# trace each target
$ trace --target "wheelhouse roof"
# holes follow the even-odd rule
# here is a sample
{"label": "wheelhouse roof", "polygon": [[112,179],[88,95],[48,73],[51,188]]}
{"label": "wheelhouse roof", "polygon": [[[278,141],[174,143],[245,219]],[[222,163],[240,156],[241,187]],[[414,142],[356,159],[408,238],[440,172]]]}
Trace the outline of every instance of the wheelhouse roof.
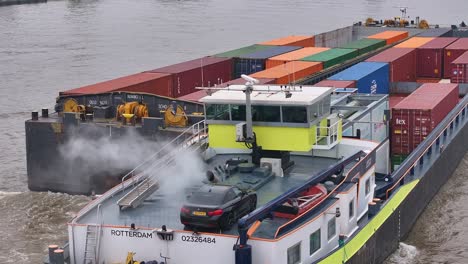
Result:
{"label": "wheelhouse roof", "polygon": [[[297,85],[294,87],[288,86],[291,96],[286,98],[285,86],[275,85],[254,85],[254,90],[251,95],[251,103],[254,105],[297,105],[306,106],[311,105],[321,100],[332,93],[333,89],[329,87],[317,87]],[[246,87],[243,85],[232,85],[213,94],[212,95],[204,97],[199,101],[210,104],[245,104],[245,94],[243,91]]]}

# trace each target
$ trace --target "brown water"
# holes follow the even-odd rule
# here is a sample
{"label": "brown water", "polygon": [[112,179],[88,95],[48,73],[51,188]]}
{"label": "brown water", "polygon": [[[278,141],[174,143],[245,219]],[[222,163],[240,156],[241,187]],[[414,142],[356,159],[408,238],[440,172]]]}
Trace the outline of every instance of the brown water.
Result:
{"label": "brown water", "polygon": [[[295,34],[312,34],[334,29],[368,17],[382,18],[400,15],[397,6],[407,6],[410,17],[419,15],[433,23],[445,25],[467,21],[466,12],[468,4],[465,0],[441,1],[416,0],[408,1],[372,0],[339,0],[335,1],[317,0],[299,0],[293,1],[267,0],[141,0],[137,1],[123,0],[76,0],[72,1],[52,1],[42,4],[0,7],[0,167],[2,171],[0,181],[0,263],[37,263],[41,261],[46,245],[50,243],[61,243],[66,240],[66,222],[90,199],[86,197],[46,193],[32,193],[27,190],[26,175],[24,131],[24,120],[29,118],[30,111],[44,107],[52,108],[59,91],[116,77],[224,51],[281,36]],[[423,263],[412,259],[422,259],[426,262],[462,263],[466,254],[463,249],[468,222],[467,218],[468,206],[464,201],[468,198],[464,175],[468,170],[466,156],[455,176],[438,195],[417,224],[408,240],[394,256],[400,259],[396,262]]]}

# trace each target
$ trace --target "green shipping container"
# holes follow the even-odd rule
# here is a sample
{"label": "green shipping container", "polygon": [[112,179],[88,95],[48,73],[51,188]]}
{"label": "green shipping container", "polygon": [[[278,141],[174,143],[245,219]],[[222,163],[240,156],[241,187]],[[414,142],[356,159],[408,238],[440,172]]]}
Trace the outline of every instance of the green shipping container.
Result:
{"label": "green shipping container", "polygon": [[345,49],[335,48],[320,53],[303,58],[301,61],[323,62],[323,67],[326,68],[342,63],[345,61],[352,59],[358,56],[358,51],[354,49]]}
{"label": "green shipping container", "polygon": [[358,51],[358,55],[361,55],[377,49],[386,45],[386,41],[385,40],[364,38],[359,40],[351,42],[345,45],[340,47],[340,48],[349,49],[357,49]]}
{"label": "green shipping container", "polygon": [[267,48],[271,48],[273,46],[265,45],[260,45],[256,44],[254,45],[253,45],[237,49],[213,55],[215,57],[219,57],[232,58],[241,57],[244,55],[256,52]]}
{"label": "green shipping container", "polygon": [[391,157],[392,171],[396,170],[403,162],[408,156],[409,155],[392,155]]}

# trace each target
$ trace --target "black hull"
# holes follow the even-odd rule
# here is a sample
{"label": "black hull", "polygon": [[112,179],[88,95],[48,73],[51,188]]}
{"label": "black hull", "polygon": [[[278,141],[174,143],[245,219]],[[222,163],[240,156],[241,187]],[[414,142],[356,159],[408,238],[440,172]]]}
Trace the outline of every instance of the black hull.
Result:
{"label": "black hull", "polygon": [[423,211],[438,191],[444,185],[454,172],[466,153],[466,138],[468,138],[468,128],[466,125],[452,140],[452,141],[445,149],[416,186],[409,194],[400,205],[374,234],[356,254],[351,257],[347,263],[381,263],[398,248],[399,242],[406,238],[418,218]]}

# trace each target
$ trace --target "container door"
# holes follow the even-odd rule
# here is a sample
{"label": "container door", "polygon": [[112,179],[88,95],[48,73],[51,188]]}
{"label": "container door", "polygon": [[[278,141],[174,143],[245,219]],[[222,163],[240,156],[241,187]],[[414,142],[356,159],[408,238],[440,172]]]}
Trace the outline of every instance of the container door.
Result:
{"label": "container door", "polygon": [[430,111],[416,110],[414,111],[413,120],[413,141],[412,139],[413,144],[412,149],[414,150],[429,134],[432,131],[433,127],[431,120],[431,118]]}
{"label": "container door", "polygon": [[401,109],[393,110],[392,117],[392,154],[408,154],[412,151],[411,146],[412,148],[412,137],[410,137],[412,131],[410,131],[411,126],[410,125],[411,110]]}

